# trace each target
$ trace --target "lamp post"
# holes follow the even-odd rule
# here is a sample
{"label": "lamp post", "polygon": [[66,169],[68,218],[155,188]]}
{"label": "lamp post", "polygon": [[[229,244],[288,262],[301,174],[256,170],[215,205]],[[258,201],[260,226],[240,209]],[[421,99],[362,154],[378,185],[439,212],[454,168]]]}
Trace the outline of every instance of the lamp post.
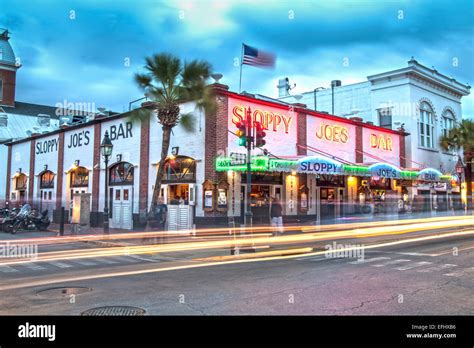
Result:
{"label": "lamp post", "polygon": [[108,199],[108,162],[113,150],[113,145],[111,141],[109,136],[108,131],[106,131],[103,139],[100,146],[102,155],[104,159],[105,165],[105,192],[104,205],[103,220],[103,224],[104,234],[109,234],[109,213],[108,204],[109,206]]}
{"label": "lamp post", "polygon": [[319,90],[323,90],[326,88],[322,87],[318,87],[316,88],[315,88],[313,92],[314,92],[314,110],[317,111],[317,91]]}

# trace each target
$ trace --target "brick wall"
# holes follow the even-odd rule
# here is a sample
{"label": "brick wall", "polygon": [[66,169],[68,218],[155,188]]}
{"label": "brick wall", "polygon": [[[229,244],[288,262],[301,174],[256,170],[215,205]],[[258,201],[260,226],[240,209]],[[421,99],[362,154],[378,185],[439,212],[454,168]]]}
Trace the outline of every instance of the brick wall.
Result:
{"label": "brick wall", "polygon": [[32,206],[34,203],[35,198],[34,195],[34,188],[36,179],[35,176],[35,149],[36,141],[37,140],[33,139],[30,142],[30,162],[29,169],[28,190],[28,201]]}
{"label": "brick wall", "polygon": [[92,185],[91,208],[91,212],[98,212],[99,208],[99,197],[100,175],[101,157],[100,153],[101,133],[101,123],[96,123],[94,126],[94,133],[93,166]]}
{"label": "brick wall", "polygon": [[148,195],[149,173],[149,146],[150,124],[150,118],[146,117],[148,118],[143,119],[141,123],[140,146],[140,165],[139,196],[139,214],[146,214],[147,210]]}
{"label": "brick wall", "polygon": [[62,132],[58,134],[58,161],[56,179],[57,177],[56,200],[56,209],[60,209],[63,203],[63,199],[62,197],[63,191],[64,169],[64,133]]}
{"label": "brick wall", "polygon": [[356,130],[355,134],[356,138],[355,147],[355,157],[356,163],[363,163],[363,150],[364,152],[363,145],[363,127],[362,123],[363,119],[359,117],[351,117],[350,120],[358,122],[360,122],[360,124],[356,126]]}
{"label": "brick wall", "polygon": [[[302,146],[306,146],[307,144],[307,125],[306,121],[307,119],[307,115],[303,113],[298,113],[297,116],[297,144]],[[307,150],[306,148],[298,147],[297,145],[297,155],[307,155]]]}
{"label": "brick wall", "polygon": [[400,149],[400,163],[399,163],[401,168],[406,168],[406,141],[404,133],[400,132],[400,139],[399,143]]}
{"label": "brick wall", "polygon": [[[217,172],[215,169],[215,158],[219,155],[224,155],[226,152],[228,141],[228,95],[219,94],[219,90],[228,91],[228,86],[218,84],[214,84],[214,88],[216,92],[216,108],[215,115],[206,115],[205,135],[206,143],[205,154],[204,158],[205,178],[210,180],[217,184],[221,180],[226,179],[226,172]],[[206,212],[204,216],[225,216],[225,213],[211,212]],[[197,197],[197,199],[202,200],[202,197]]]}
{"label": "brick wall", "polygon": [[0,78],[3,82],[3,96],[4,97],[0,96],[0,100],[2,105],[10,106],[14,107],[16,82],[16,71],[6,70],[0,70]]}

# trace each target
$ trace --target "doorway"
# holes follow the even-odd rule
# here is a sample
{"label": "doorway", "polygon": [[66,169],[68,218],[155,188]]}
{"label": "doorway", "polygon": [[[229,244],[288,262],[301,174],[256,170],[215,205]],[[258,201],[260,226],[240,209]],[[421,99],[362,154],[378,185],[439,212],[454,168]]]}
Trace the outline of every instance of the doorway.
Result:
{"label": "doorway", "polygon": [[319,195],[320,199],[319,203],[320,207],[320,216],[321,220],[330,220],[335,218],[337,211],[336,207],[337,203],[337,195],[336,188],[320,187],[319,190]]}
{"label": "doorway", "polygon": [[112,205],[111,214],[111,228],[128,229],[132,229],[133,225],[132,203],[133,199],[133,187],[129,186],[118,186],[111,188]]}

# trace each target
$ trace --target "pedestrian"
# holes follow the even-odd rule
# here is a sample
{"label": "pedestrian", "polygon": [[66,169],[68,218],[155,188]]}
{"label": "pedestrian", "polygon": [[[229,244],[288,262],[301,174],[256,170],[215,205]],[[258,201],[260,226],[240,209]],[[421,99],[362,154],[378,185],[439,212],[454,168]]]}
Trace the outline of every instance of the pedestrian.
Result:
{"label": "pedestrian", "polygon": [[283,225],[282,210],[282,206],[280,202],[276,198],[272,198],[271,206],[270,209],[270,213],[271,225],[273,229],[273,236],[278,236],[278,235],[283,233]]}
{"label": "pedestrian", "polygon": [[[167,206],[168,205],[164,204],[164,200],[163,197],[159,197],[158,202],[158,204],[155,204],[154,209],[154,216],[155,218],[157,231],[164,233],[166,227],[167,215]],[[160,232],[160,239],[159,237],[160,242],[164,242],[164,234],[162,237]]]}

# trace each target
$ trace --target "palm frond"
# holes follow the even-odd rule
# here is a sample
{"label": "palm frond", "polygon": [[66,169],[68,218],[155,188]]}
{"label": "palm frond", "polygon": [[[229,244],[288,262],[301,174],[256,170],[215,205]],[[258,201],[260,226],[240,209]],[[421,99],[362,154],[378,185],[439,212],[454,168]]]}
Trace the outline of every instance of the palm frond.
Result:
{"label": "palm frond", "polygon": [[195,127],[196,121],[193,113],[185,113],[180,115],[180,124],[186,132],[190,132],[190,133],[195,131]]}
{"label": "palm frond", "polygon": [[139,108],[134,110],[133,110],[127,118],[128,120],[132,122],[136,121],[141,122],[147,119],[149,119],[151,114],[154,113],[153,109],[145,108]]}

